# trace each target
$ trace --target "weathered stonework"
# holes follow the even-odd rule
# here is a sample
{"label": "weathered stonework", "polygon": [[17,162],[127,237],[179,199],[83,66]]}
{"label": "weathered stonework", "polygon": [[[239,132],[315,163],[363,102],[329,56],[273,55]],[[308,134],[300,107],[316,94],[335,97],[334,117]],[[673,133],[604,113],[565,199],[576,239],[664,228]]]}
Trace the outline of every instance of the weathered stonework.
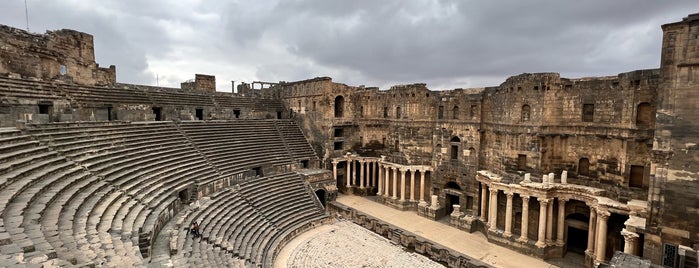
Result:
{"label": "weathered stonework", "polygon": [[[273,174],[311,167],[327,169],[305,173],[309,194],[325,207],[339,193],[376,197],[378,203],[436,220],[446,217],[451,225],[468,232],[483,232],[492,243],[546,259],[573,253],[582,254],[588,267],[608,262],[616,250],[647,259],[653,263],[672,267],[696,265],[699,246],[699,202],[699,112],[699,14],[691,15],[679,22],[664,25],[660,69],[638,70],[605,77],[563,78],[557,73],[526,73],[510,77],[497,86],[469,89],[431,90],[424,84],[396,85],[387,90],[335,83],[328,76],[293,82],[255,82],[238,84],[237,93],[217,93],[214,76],[197,74],[194,81],[182,83],[180,89],[116,83],[115,67],[100,68],[95,62],[91,35],[66,29],[39,35],[0,25],[0,127],[14,127],[7,137],[29,130],[102,127],[131,127],[131,121],[175,121],[158,123],[135,123],[173,133],[184,132],[193,137],[218,127],[231,128],[236,119],[293,119],[297,137],[310,153],[307,142],[321,159],[307,156],[297,159],[293,155],[297,150],[287,138],[282,120],[266,120],[268,134],[279,137],[293,163],[261,166],[182,187],[196,199],[214,195],[263,174]],[[470,262],[457,254],[347,208],[331,205],[333,210],[394,241],[456,268]],[[135,232],[142,256],[150,256],[153,239],[181,206],[163,202],[159,214],[151,215],[152,228]],[[20,238],[17,245],[0,236],[0,244],[10,243],[26,253],[42,250]],[[313,221],[288,232],[281,242],[323,221]],[[193,121],[208,121],[203,131]],[[275,244],[268,253],[278,252],[281,244]],[[58,253],[46,251],[47,259]],[[212,245],[227,246],[215,240]],[[261,263],[268,263],[272,253]]]}

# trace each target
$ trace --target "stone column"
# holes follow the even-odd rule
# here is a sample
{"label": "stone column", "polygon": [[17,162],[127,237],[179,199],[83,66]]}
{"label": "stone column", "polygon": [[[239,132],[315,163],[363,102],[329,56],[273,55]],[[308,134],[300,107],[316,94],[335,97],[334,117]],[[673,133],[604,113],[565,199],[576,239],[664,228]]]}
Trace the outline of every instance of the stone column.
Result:
{"label": "stone column", "polygon": [[337,180],[337,166],[338,162],[336,160],[332,160],[333,170],[333,178],[336,182]]}
{"label": "stone column", "polygon": [[384,167],[385,171],[385,176],[384,180],[385,184],[384,191],[384,196],[389,197],[390,195],[390,182],[391,178],[390,177],[390,172],[391,168],[390,166],[386,166]]}
{"label": "stone column", "polygon": [[553,242],[552,237],[553,239],[553,202],[552,202],[548,205],[547,212],[546,231],[546,242],[550,244],[551,243]]}
{"label": "stone column", "polygon": [[529,202],[529,196],[521,196],[522,200],[522,209],[521,230],[521,235],[519,239],[518,240],[525,243],[528,241],[528,230],[529,224],[528,224]]}
{"label": "stone column", "polygon": [[400,170],[401,176],[400,195],[400,201],[405,201],[405,196],[406,190],[405,185],[406,187],[406,177],[405,179],[406,170],[402,169]]}
{"label": "stone column", "polygon": [[628,231],[625,227],[623,230],[622,228],[621,234],[624,238],[624,253],[632,255],[637,255],[636,250],[636,245],[640,236],[637,233]]}
{"label": "stone column", "polygon": [[375,161],[374,164],[374,168],[375,168],[372,173],[373,178],[374,178],[372,186],[374,187],[378,187],[378,180],[380,172],[379,165],[378,161]]}
{"label": "stone column", "polygon": [[567,175],[568,175],[566,170],[564,170],[563,172],[562,170],[561,179],[561,184],[567,184]]}
{"label": "stone column", "polygon": [[392,170],[394,170],[393,183],[393,194],[392,198],[395,199],[397,199],[398,183],[397,185],[398,179],[398,169],[397,167]]}
{"label": "stone column", "polygon": [[381,165],[377,163],[378,178],[377,185],[378,189],[377,190],[377,196],[379,196],[383,195],[383,174]]}
{"label": "stone column", "polygon": [[492,231],[496,231],[497,227],[497,196],[498,190],[496,189],[491,188],[489,192],[490,192],[490,200],[489,205],[490,209],[489,214],[490,218],[489,223],[490,225],[489,230]]}
{"label": "stone column", "polygon": [[539,219],[538,226],[538,237],[537,241],[535,245],[538,247],[543,247],[546,245],[545,240],[546,223],[547,219],[547,209],[549,201],[548,199],[541,199],[539,200],[540,204]]}
{"label": "stone column", "polygon": [[421,203],[426,201],[424,199],[425,180],[425,170],[421,170],[420,173],[421,173],[420,182],[420,198],[419,198]]}
{"label": "stone column", "polygon": [[596,233],[596,212],[594,207],[590,207],[590,214],[588,228],[588,242],[586,252],[589,255],[594,256],[595,235]]}
{"label": "stone column", "polygon": [[506,237],[511,237],[512,235],[511,231],[512,227],[512,205],[513,193],[511,192],[507,192],[506,195],[507,199],[506,200],[506,205],[505,226],[505,231],[503,235]]}
{"label": "stone column", "polygon": [[556,244],[562,247],[565,243],[564,238],[565,214],[565,206],[566,200],[564,199],[559,199],[558,202],[559,207],[558,208],[558,216],[557,231]]}
{"label": "stone column", "polygon": [[410,171],[411,176],[410,177],[410,201],[414,201],[415,199],[415,171],[416,170],[412,169]]}
{"label": "stone column", "polygon": [[480,218],[481,222],[488,222],[486,221],[487,211],[487,192],[488,192],[487,188],[488,188],[486,184],[485,183],[481,183],[481,213]]}
{"label": "stone column", "polygon": [[360,179],[360,188],[364,188],[365,184],[364,182],[365,176],[365,161],[363,160],[359,160],[360,170],[359,181]]}
{"label": "stone column", "polygon": [[349,188],[351,185],[351,165],[352,161],[349,159],[347,160],[346,175],[346,186]]}
{"label": "stone column", "polygon": [[596,256],[595,260],[598,262],[602,262],[605,260],[607,233],[607,222],[610,216],[610,212],[606,211],[598,211],[597,216],[597,236],[596,241],[597,243],[595,251],[595,256]]}

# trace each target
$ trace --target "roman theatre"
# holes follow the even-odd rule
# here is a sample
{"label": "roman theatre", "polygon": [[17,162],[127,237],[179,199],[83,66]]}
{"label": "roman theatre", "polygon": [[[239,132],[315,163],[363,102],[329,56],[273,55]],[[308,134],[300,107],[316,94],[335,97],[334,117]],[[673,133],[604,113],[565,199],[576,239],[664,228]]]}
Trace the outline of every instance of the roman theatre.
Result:
{"label": "roman theatre", "polygon": [[[117,67],[96,64],[92,34],[63,29],[39,34],[0,25],[0,266],[51,267],[55,266],[294,267],[545,267],[552,266],[609,267],[696,267],[699,247],[699,27],[699,13],[659,27],[663,34],[660,66],[653,69],[635,70],[603,77],[565,78],[554,72],[514,74],[498,85],[482,88],[430,89],[424,84],[395,85],[387,89],[342,84],[323,76],[300,81],[252,81],[232,85],[231,92],[217,92],[213,75],[197,74],[178,89],[117,82]],[[199,223],[201,236],[195,239],[190,233],[193,222]]]}

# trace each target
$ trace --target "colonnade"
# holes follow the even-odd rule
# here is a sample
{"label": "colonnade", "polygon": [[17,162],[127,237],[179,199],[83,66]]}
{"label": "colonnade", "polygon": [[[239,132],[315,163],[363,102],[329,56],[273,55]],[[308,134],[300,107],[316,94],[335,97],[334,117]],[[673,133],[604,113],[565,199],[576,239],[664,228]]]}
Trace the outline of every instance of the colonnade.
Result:
{"label": "colonnade", "polygon": [[[521,234],[516,240],[523,243],[529,243],[529,202],[532,196],[539,202],[538,230],[534,245],[541,248],[551,245],[565,246],[565,206],[568,199],[564,198],[550,198],[526,195],[521,193],[515,193],[511,191],[492,188],[481,182],[481,208],[479,217],[481,221],[485,223],[489,231],[494,232],[498,230],[497,223],[498,210],[498,195],[501,190],[506,196],[504,236],[508,238],[512,236],[513,198],[517,194],[522,201]],[[594,258],[596,262],[603,262],[606,257],[606,245],[608,233],[608,221],[611,213],[605,208],[588,204],[590,211],[588,229],[588,237],[586,253]],[[638,234],[624,228],[621,233],[624,238],[624,252],[633,255],[638,255]],[[554,215],[554,202],[559,205]],[[553,216],[558,218],[555,227],[553,221]],[[556,232],[555,241],[553,234],[554,226]]]}
{"label": "colonnade", "polygon": [[[384,163],[379,164],[379,182],[377,195],[396,200],[404,201],[408,200],[413,201],[425,202],[426,177],[426,173],[431,171],[424,167],[406,166]],[[419,187],[417,180],[417,173],[419,173]]]}
{"label": "colonnade", "polygon": [[361,188],[376,187],[378,191],[376,196],[382,196],[393,199],[403,201],[414,201],[425,202],[426,191],[429,187],[427,172],[431,172],[431,167],[427,166],[421,166],[401,165],[393,163],[385,162],[379,158],[363,157],[346,157],[344,158],[337,158],[332,160],[333,168],[333,177],[337,181],[338,171],[338,164],[341,162],[346,162],[346,187],[357,187]]}
{"label": "colonnade", "polygon": [[346,161],[346,186],[349,187],[371,188],[376,186],[378,182],[379,170],[379,158],[364,158],[360,158],[332,159],[333,169],[333,178],[337,181],[337,166],[339,162]]}

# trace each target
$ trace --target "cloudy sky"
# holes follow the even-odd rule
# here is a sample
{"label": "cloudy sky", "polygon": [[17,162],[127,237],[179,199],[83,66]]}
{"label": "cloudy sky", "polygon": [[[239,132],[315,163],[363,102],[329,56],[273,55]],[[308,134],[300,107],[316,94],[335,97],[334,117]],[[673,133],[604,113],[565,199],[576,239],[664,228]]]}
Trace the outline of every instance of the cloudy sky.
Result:
{"label": "cloudy sky", "polygon": [[[635,0],[535,1],[381,0],[332,1],[328,0],[250,1],[154,0],[148,1],[126,0],[27,0],[30,31],[39,33],[64,28],[79,30],[94,35],[97,62],[102,66],[117,65],[117,79],[121,82],[155,85],[157,75],[159,85],[178,87],[180,82],[193,78],[195,73],[215,74],[219,91],[230,91],[230,81],[292,81],[330,75],[334,81],[354,85],[378,86],[384,89],[394,84],[425,83],[433,90],[498,85],[509,76],[527,72],[560,72],[565,78],[612,75],[637,69],[658,68],[660,59],[661,24],[678,21],[689,14],[699,12],[699,0]],[[25,0],[1,0],[0,5],[0,23],[26,30]]]}

